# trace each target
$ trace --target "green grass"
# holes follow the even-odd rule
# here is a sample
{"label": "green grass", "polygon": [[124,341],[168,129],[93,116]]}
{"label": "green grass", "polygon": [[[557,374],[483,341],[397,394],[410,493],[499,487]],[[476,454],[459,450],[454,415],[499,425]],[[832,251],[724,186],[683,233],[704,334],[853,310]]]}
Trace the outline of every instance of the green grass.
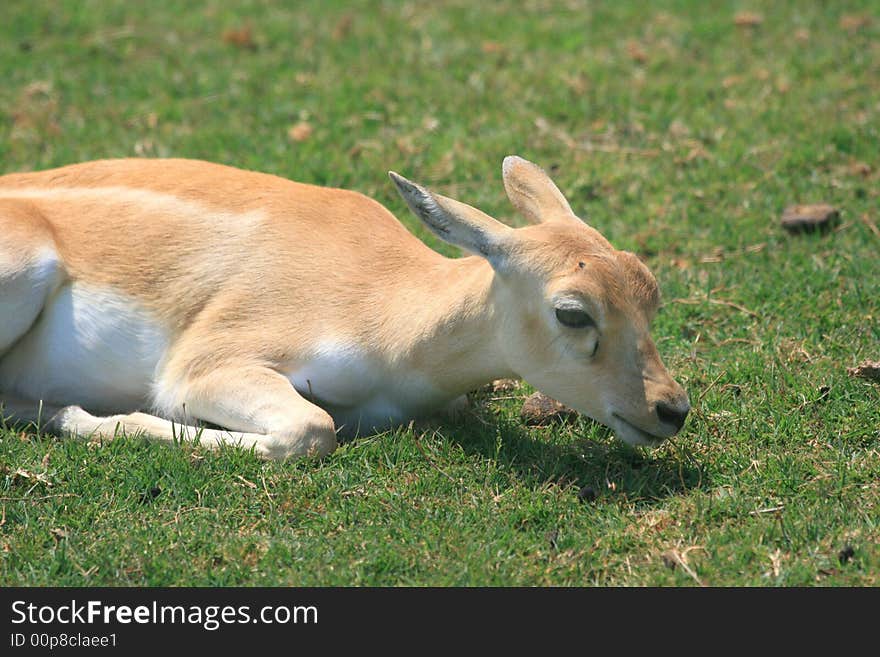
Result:
{"label": "green grass", "polygon": [[[688,389],[695,408],[681,437],[655,451],[630,450],[587,419],[562,428],[530,429],[519,423],[518,406],[530,389],[473,395],[473,410],[464,420],[358,439],[321,462],[264,463],[244,451],[164,447],[125,437],[102,447],[11,430],[0,431],[0,585],[696,585],[878,585],[880,569],[880,385],[848,376],[846,368],[880,356],[880,241],[878,219],[880,16],[875,2],[597,2],[284,3],[157,0],[151,3],[11,0],[0,26],[0,161],[5,171],[45,168],[95,158],[141,155],[198,157],[311,182],[357,189],[380,200],[434,248],[455,254],[416,225],[385,175],[389,168],[515,223],[500,181],[500,159],[514,152],[546,166],[579,212],[619,247],[640,252],[656,274],[666,299],[653,330],[664,360]],[[842,208],[842,225],[828,235],[788,236],[777,224],[785,205],[820,200]],[[238,47],[222,35],[249,25],[254,47]],[[764,17],[755,28],[734,25],[734,15],[748,9]],[[289,139],[288,128],[305,120],[314,130],[305,142]],[[578,499],[581,487],[593,488],[595,500]]]}

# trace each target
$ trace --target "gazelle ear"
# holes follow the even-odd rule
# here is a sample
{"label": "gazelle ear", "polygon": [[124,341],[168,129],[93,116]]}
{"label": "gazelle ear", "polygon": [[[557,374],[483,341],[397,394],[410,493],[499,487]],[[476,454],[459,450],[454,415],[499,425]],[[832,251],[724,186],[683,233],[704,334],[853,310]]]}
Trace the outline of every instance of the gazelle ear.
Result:
{"label": "gazelle ear", "polygon": [[576,218],[564,196],[545,172],[538,166],[520,157],[511,155],[504,158],[502,168],[504,186],[510,200],[519,213],[532,223]]}
{"label": "gazelle ear", "polygon": [[389,174],[401,195],[415,215],[438,237],[469,252],[486,258],[496,271],[503,269],[507,260],[513,229],[501,223],[479,210],[468,205],[432,192],[390,170]]}

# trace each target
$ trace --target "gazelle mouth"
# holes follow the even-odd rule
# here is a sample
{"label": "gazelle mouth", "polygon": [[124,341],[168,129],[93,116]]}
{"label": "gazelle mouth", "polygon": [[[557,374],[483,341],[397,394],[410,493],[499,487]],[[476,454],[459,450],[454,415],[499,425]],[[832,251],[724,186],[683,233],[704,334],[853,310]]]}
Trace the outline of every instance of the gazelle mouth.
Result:
{"label": "gazelle mouth", "polygon": [[657,446],[663,442],[666,438],[665,436],[659,436],[646,431],[628,421],[616,413],[612,413],[612,417],[616,421],[613,427],[616,435],[625,442],[631,445],[652,446]]}

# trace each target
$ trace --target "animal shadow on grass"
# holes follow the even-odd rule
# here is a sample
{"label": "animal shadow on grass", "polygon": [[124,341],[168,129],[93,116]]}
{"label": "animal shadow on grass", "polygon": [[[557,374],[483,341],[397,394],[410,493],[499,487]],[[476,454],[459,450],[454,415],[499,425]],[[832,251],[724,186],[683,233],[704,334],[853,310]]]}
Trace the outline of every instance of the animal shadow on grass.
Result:
{"label": "animal shadow on grass", "polygon": [[[707,489],[710,482],[700,465],[686,448],[673,444],[651,450],[632,447],[612,437],[609,430],[587,418],[580,417],[571,425],[554,424],[543,428],[530,429],[515,419],[500,417],[482,418],[490,412],[483,407],[474,411],[477,418],[465,418],[455,425],[454,438],[466,453],[495,460],[514,473],[519,480],[530,487],[539,488],[552,484],[571,487],[585,502],[601,496],[623,498],[633,501],[655,501],[696,489]],[[561,443],[556,435],[572,438]]]}

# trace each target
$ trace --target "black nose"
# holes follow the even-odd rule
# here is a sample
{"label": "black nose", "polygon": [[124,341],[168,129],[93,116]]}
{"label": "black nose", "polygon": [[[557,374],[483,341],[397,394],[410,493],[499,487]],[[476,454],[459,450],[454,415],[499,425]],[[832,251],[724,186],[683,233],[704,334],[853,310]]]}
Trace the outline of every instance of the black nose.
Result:
{"label": "black nose", "polygon": [[658,417],[661,422],[672,425],[676,428],[676,431],[680,430],[684,424],[690,408],[688,404],[681,406],[675,406],[662,402],[657,402],[656,407],[656,412]]}

